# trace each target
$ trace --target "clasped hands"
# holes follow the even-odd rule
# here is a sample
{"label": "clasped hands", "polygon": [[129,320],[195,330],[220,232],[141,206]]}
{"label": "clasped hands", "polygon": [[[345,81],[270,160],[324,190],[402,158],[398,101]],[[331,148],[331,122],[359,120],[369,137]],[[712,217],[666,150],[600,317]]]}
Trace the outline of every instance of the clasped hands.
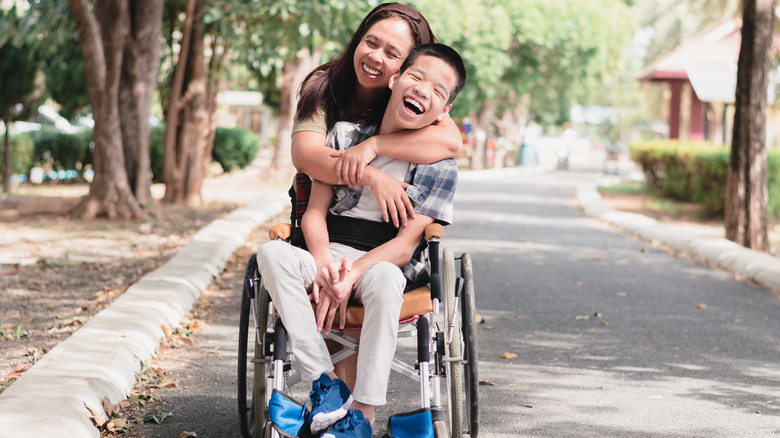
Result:
{"label": "clasped hands", "polygon": [[344,329],[346,322],[346,309],[353,287],[359,276],[352,271],[352,261],[345,257],[340,260],[328,260],[318,264],[316,276],[313,281],[311,298],[316,304],[316,311],[315,311],[317,330],[329,334],[334,322],[336,312],[339,311],[339,329]]}
{"label": "clasped hands", "polygon": [[368,140],[345,150],[336,150],[330,156],[337,159],[334,169],[340,183],[351,187],[357,185],[368,185],[379,203],[384,221],[387,222],[392,221],[395,227],[406,226],[409,217],[414,218],[415,214],[413,206],[405,191],[409,184],[399,180],[380,171],[372,172],[369,176],[365,171],[365,167],[378,155]]}

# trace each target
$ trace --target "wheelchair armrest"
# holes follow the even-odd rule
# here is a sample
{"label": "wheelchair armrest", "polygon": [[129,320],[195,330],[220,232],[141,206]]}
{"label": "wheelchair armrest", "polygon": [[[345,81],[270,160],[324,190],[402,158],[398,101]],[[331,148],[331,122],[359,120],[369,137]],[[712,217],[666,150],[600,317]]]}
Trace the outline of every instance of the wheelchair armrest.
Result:
{"label": "wheelchair armrest", "polygon": [[277,224],[270,228],[268,232],[269,239],[274,240],[278,239],[285,240],[289,238],[291,234],[292,230],[291,224],[287,223],[280,223],[282,224]]}
{"label": "wheelchair armrest", "polygon": [[436,239],[441,239],[443,235],[443,225],[436,223],[432,223],[426,227],[425,232],[425,236],[427,240]]}

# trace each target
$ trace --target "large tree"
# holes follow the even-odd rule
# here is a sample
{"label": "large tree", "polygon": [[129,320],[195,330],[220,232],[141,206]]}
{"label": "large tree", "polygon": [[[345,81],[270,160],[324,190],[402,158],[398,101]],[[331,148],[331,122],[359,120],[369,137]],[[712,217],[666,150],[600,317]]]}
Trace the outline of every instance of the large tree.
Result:
{"label": "large tree", "polygon": [[771,62],[776,0],[743,0],[743,13],[742,37],[738,65],[734,122],[725,205],[725,218],[726,238],[758,251],[768,252],[770,248],[768,237],[767,208],[768,195],[767,189],[766,119],[768,75]]}
{"label": "large tree", "polygon": [[[143,216],[142,204],[136,197],[139,185],[148,187],[150,176],[148,166],[132,176],[136,184],[131,185],[131,179],[125,166],[127,154],[144,154],[139,150],[126,152],[124,140],[132,128],[141,133],[148,132],[148,109],[141,108],[151,104],[151,92],[154,82],[149,83],[151,75],[137,76],[138,69],[156,70],[156,64],[135,66],[132,61],[123,62],[129,50],[139,55],[147,51],[154,53],[158,43],[153,26],[147,29],[148,21],[161,19],[161,0],[100,0],[95,3],[94,8],[89,0],[68,0],[79,38],[94,121],[94,133],[95,149],[93,163],[94,177],[88,196],[76,207],[75,214],[86,217],[106,216],[110,218],[133,218]],[[137,99],[137,104],[128,103],[120,117],[120,91],[126,87],[138,87],[140,91],[123,94],[123,98]],[[139,38],[138,31],[139,27],[153,33],[147,38]],[[123,129],[124,117],[132,117],[135,121]],[[140,196],[144,203],[148,196],[143,192]],[[123,66],[135,70],[123,73]],[[142,41],[149,45],[141,47]]]}

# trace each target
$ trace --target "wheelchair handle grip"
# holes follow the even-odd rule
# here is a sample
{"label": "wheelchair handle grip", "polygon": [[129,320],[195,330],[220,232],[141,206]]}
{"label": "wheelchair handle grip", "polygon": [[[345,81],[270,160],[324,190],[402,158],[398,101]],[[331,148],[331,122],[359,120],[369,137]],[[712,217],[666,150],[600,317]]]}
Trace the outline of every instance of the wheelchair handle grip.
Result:
{"label": "wheelchair handle grip", "polygon": [[430,350],[429,346],[430,342],[429,335],[429,322],[427,318],[423,316],[418,319],[417,324],[417,333],[418,331],[417,339],[418,361],[421,363],[430,361]]}
{"label": "wheelchair handle grip", "polygon": [[280,223],[282,224],[277,224],[270,228],[268,232],[269,239],[274,240],[279,239],[283,240],[287,240],[290,236],[292,231],[292,225],[285,223]]}

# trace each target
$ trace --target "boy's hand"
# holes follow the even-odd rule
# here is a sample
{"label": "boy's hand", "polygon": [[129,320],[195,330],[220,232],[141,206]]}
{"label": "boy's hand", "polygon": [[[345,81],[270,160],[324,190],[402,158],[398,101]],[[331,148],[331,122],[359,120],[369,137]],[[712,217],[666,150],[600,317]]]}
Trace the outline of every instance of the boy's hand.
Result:
{"label": "boy's hand", "polygon": [[343,151],[336,151],[330,156],[339,158],[335,165],[335,170],[336,174],[339,179],[339,184],[345,184],[351,186],[359,185],[362,179],[364,169],[377,155],[376,150],[373,148],[369,139],[357,145],[351,147]]}
{"label": "boy's hand", "polygon": [[413,206],[405,190],[410,185],[382,172],[376,171],[367,183],[370,187],[381,208],[383,218],[386,223],[391,220],[395,227],[401,226],[405,227],[409,217],[415,218],[415,214]]}

